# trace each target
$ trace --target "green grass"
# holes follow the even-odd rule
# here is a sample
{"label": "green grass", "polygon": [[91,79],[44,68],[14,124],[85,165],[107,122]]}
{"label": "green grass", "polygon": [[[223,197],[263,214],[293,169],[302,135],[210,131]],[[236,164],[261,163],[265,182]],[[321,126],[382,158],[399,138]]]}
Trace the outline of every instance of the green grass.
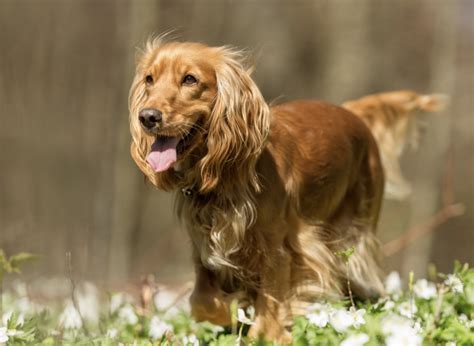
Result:
{"label": "green grass", "polygon": [[[0,345],[5,342],[9,345],[122,345],[233,345],[240,344],[267,345],[272,343],[247,339],[245,333],[253,319],[252,311],[241,311],[238,317],[237,306],[233,309],[236,319],[245,322],[226,329],[207,323],[195,323],[185,310],[174,307],[164,310],[157,303],[145,310],[140,308],[123,293],[114,293],[101,302],[94,293],[96,289],[90,285],[88,290],[78,291],[76,305],[82,310],[80,315],[70,300],[47,302],[40,304],[25,296],[25,290],[18,288],[4,291],[3,304],[3,321],[0,325]],[[390,295],[374,303],[356,302],[353,307],[348,299],[333,303],[323,302],[315,303],[308,311],[307,316],[296,317],[292,332],[294,345],[340,345],[345,346],[368,345],[474,345],[474,270],[457,263],[452,275],[435,274],[434,282],[412,279],[405,290],[401,289],[397,275],[391,274],[386,284]]]}

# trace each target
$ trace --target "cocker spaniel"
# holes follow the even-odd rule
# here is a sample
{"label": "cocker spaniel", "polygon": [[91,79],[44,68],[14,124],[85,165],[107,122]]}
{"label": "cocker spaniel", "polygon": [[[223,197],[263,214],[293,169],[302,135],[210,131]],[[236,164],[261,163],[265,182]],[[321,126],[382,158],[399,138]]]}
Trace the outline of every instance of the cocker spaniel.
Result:
{"label": "cocker spaniel", "polygon": [[[304,312],[305,303],[323,297],[339,296],[347,293],[348,280],[353,293],[361,297],[371,297],[384,293],[380,278],[379,247],[375,234],[384,188],[384,173],[376,139],[369,128],[372,124],[368,117],[361,119],[346,109],[320,101],[295,101],[269,107],[243,63],[239,52],[227,47],[211,47],[197,43],[167,42],[157,39],[148,43],[138,59],[136,71],[129,98],[132,157],[151,183],[161,190],[176,191],[177,210],[191,237],[196,280],[191,299],[192,313],[196,320],[207,320],[220,325],[229,325],[231,321],[229,307],[231,301],[236,298],[255,307],[255,322],[248,335],[287,342],[290,338],[286,329],[294,315]],[[349,248],[355,249],[347,264],[335,253]],[[356,106],[345,105],[357,113]]]}

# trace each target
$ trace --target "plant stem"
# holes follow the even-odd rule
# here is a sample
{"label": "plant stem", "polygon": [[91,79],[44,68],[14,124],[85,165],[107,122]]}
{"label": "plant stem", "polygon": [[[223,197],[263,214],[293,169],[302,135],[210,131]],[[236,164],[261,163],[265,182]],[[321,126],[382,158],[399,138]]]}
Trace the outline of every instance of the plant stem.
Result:
{"label": "plant stem", "polygon": [[355,304],[353,298],[352,289],[351,291],[351,286],[349,278],[349,263],[347,259],[346,264],[346,274],[348,290],[350,300],[351,304],[351,305],[355,310]]}
{"label": "plant stem", "polygon": [[82,323],[82,328],[86,336],[89,336],[89,332],[85,323],[84,317],[83,316],[80,310],[76,295],[76,287],[75,282],[73,276],[72,257],[71,252],[66,252],[66,256],[68,271],[69,280],[71,285],[71,297],[74,308],[76,309],[78,313]]}

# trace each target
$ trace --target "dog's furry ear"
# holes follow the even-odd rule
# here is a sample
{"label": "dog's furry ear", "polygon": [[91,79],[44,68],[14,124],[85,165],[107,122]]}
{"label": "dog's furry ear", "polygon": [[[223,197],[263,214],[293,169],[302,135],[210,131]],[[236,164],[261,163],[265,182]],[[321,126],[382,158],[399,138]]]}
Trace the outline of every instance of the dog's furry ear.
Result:
{"label": "dog's furry ear", "polygon": [[208,134],[206,143],[207,147],[207,153],[199,163],[201,179],[200,184],[200,192],[205,193],[211,191],[219,184],[228,187],[238,187],[250,185],[258,191],[259,183],[255,168],[257,160],[264,147],[269,130],[269,108],[259,90],[240,60],[240,54],[227,48],[217,48],[221,58],[219,63],[216,67],[217,94],[207,126]]}
{"label": "dog's furry ear", "polygon": [[159,173],[155,173],[146,162],[146,156],[150,151],[151,146],[154,140],[152,136],[146,135],[142,130],[138,118],[138,113],[143,107],[146,96],[146,91],[143,72],[143,67],[146,63],[154,54],[153,54],[163,43],[163,36],[149,39],[145,45],[138,53],[136,59],[136,72],[129,94],[129,117],[130,131],[132,136],[132,140],[130,150],[132,158],[149,181],[158,188],[168,191],[174,189],[176,178],[172,170]]}

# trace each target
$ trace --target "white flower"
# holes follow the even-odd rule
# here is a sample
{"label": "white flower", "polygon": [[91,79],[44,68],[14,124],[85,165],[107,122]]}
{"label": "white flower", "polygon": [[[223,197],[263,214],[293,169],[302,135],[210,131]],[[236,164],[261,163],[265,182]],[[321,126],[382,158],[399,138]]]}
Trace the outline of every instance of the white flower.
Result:
{"label": "white flower", "polygon": [[361,334],[355,334],[351,335],[344,340],[340,343],[340,346],[362,346],[366,344],[369,340],[369,336],[368,335],[364,333],[359,333]]}
{"label": "white flower", "polygon": [[72,302],[68,302],[59,319],[60,320],[60,324],[63,328],[68,329],[78,329],[82,327],[82,321],[81,317],[79,313],[74,306]]}
{"label": "white flower", "polygon": [[456,346],[456,342],[450,341],[446,343],[445,346]]}
{"label": "white flower", "polygon": [[124,299],[123,295],[119,293],[114,293],[116,294],[112,294],[110,298],[110,311],[112,314],[118,310],[123,304],[124,303]]}
{"label": "white flower", "polygon": [[454,293],[462,293],[464,288],[464,287],[462,282],[457,275],[453,274],[449,274],[447,278],[444,282]]}
{"label": "white flower", "polygon": [[326,303],[315,303],[307,307],[307,310],[311,312],[312,311],[325,311],[329,313],[329,312],[333,310],[332,306]]}
{"label": "white flower", "polygon": [[336,331],[342,333],[354,324],[354,318],[353,314],[348,311],[344,309],[338,309],[336,310],[330,314],[330,320],[329,318],[330,323]]}
{"label": "white flower", "polygon": [[465,314],[460,314],[458,317],[459,322],[465,326],[470,329],[473,328],[474,328],[474,320],[470,320]]}
{"label": "white flower", "polygon": [[364,309],[355,310],[354,306],[349,309],[349,311],[352,315],[354,320],[353,325],[354,327],[358,329],[360,326],[361,325],[365,324],[365,321],[363,317],[365,314],[366,310]]}
{"label": "white flower", "polygon": [[237,320],[242,323],[248,325],[252,325],[255,323],[247,317],[244,310],[240,308],[238,308],[237,313]]}
{"label": "white flower", "polygon": [[421,345],[422,338],[419,334],[421,327],[419,323],[412,326],[412,321],[408,319],[395,314],[390,314],[382,319],[381,324],[382,334],[387,335],[386,342],[386,346],[416,346]]}
{"label": "white flower", "polygon": [[149,335],[153,340],[157,340],[162,338],[167,332],[172,332],[173,330],[173,326],[161,320],[156,316],[153,316],[150,322],[149,329]]}
{"label": "white flower", "polygon": [[398,308],[398,312],[403,316],[410,318],[412,318],[417,311],[418,311],[416,306],[414,302],[410,302],[408,301],[400,304]]}
{"label": "white flower", "polygon": [[119,317],[124,320],[125,320],[126,323],[132,325],[136,324],[138,322],[138,318],[133,309],[130,305],[126,305],[119,310]]}
{"label": "white flower", "polygon": [[395,271],[393,271],[386,277],[385,284],[385,288],[387,293],[389,294],[393,294],[400,293],[402,288],[402,285],[399,273]]}
{"label": "white flower", "polygon": [[77,293],[77,297],[78,307],[82,315],[86,320],[90,321],[94,324],[97,324],[99,319],[99,294],[96,286],[89,282],[84,282],[79,288]]}
{"label": "white flower", "polygon": [[324,310],[320,310],[320,311],[314,313],[310,313],[306,315],[307,320],[308,318],[309,323],[314,325],[320,328],[322,328],[326,327],[326,326],[329,321],[329,316],[328,312]]}
{"label": "white flower", "polygon": [[0,327],[0,343],[5,343],[7,342],[9,338],[7,334],[7,328],[5,327]]}
{"label": "white flower", "polygon": [[388,335],[394,333],[396,333],[399,329],[406,328],[410,328],[410,324],[411,322],[410,320],[406,318],[393,313],[382,318],[381,323],[381,328],[382,332],[384,335]]}
{"label": "white flower", "polygon": [[193,333],[192,335],[186,336],[183,337],[182,342],[183,340],[183,345],[186,346],[190,344],[194,346],[199,346],[199,341],[195,335]]}
{"label": "white flower", "polygon": [[255,308],[251,305],[249,306],[248,306],[246,310],[246,313],[252,321],[253,320],[255,319]]}
{"label": "white flower", "polygon": [[420,334],[422,332],[421,319],[419,319],[413,324],[412,329],[418,334]]}
{"label": "white flower", "polygon": [[413,288],[415,295],[420,298],[427,300],[431,299],[435,297],[436,297],[437,292],[435,284],[431,282],[429,282],[425,279],[419,279],[415,284]]}
{"label": "white flower", "polygon": [[418,346],[422,345],[422,337],[412,331],[407,330],[403,329],[405,330],[400,330],[398,333],[392,334],[386,338],[386,346]]}
{"label": "white flower", "polygon": [[107,330],[106,334],[107,338],[113,339],[117,337],[118,333],[118,330],[115,328],[111,328]]}
{"label": "white flower", "polygon": [[388,302],[387,300],[382,308],[383,312],[384,311],[392,310],[395,306],[395,302],[391,301],[393,300],[388,300]]}

